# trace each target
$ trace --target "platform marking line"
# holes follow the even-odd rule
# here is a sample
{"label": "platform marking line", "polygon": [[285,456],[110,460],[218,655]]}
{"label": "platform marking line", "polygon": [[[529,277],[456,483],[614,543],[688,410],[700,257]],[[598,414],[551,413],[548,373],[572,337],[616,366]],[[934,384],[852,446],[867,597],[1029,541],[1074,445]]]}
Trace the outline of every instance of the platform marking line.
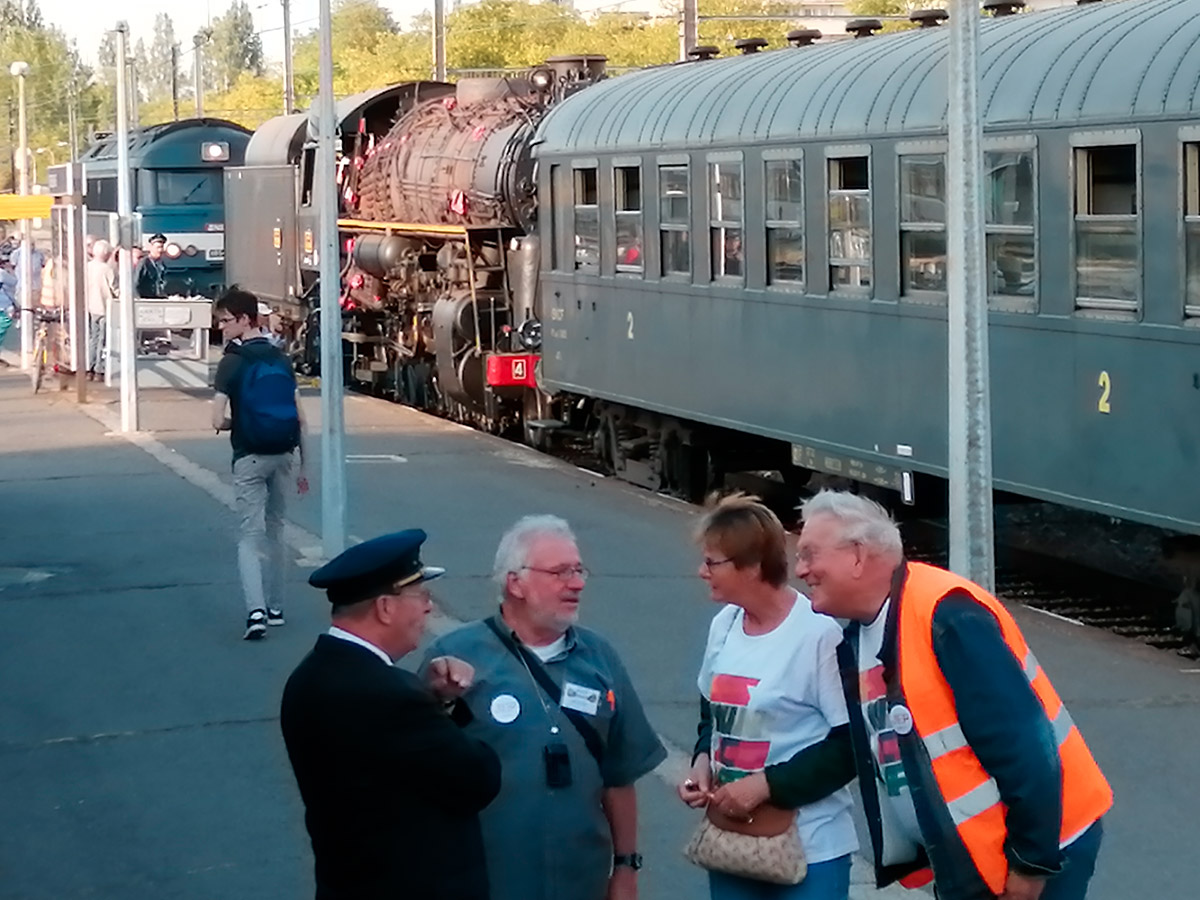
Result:
{"label": "platform marking line", "polygon": [[1025,608],[1068,624],[1076,626],[1084,627],[1084,623],[1080,621],[1040,608],[1026,604],[1020,604]]}
{"label": "platform marking line", "polygon": [[[81,411],[109,429],[113,436],[123,438],[138,447],[188,482],[199,488],[232,512],[237,510],[232,484],[226,482],[216,473],[194,462],[163,444],[147,432],[121,432],[119,418],[107,409],[82,406]],[[321,538],[289,520],[284,521],[284,540],[299,556],[295,565],[314,568],[328,561],[324,555]],[[350,534],[349,540],[355,543],[361,542],[360,538]]]}
{"label": "platform marking line", "polygon": [[[230,510],[235,509],[232,485],[226,483],[216,474],[170,449],[146,432],[121,432],[119,418],[106,409],[81,406],[80,410],[110,430],[114,436],[121,437],[138,447],[190,483],[200,488]],[[285,521],[284,540],[301,556],[296,565],[319,565],[324,563],[320,538],[290,521]],[[686,775],[690,768],[691,755],[660,733],[659,738],[667,752],[667,757],[653,772],[668,787],[673,789]],[[427,622],[430,634],[438,638],[465,623],[435,606]],[[873,885],[873,874],[860,852],[853,856],[852,885]],[[873,900],[885,900],[890,896],[902,896],[890,893],[892,888],[869,892]],[[497,454],[513,462],[530,465],[528,455],[516,460],[502,452]],[[537,468],[557,468],[553,463],[532,464]],[[350,534],[349,540],[356,543],[362,539]],[[914,896],[907,890],[903,896]]]}
{"label": "platform marking line", "polygon": [[347,454],[345,458],[347,463],[405,463],[408,461],[406,457],[395,454]]}

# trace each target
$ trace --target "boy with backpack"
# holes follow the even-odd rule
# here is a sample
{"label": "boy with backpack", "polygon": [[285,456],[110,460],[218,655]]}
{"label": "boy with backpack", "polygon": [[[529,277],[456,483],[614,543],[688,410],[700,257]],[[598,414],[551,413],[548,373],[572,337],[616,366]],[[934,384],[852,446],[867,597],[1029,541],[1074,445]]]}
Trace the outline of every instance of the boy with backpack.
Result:
{"label": "boy with backpack", "polygon": [[213,425],[217,431],[230,430],[233,453],[233,483],[240,524],[238,564],[248,615],[244,639],[257,640],[264,637],[268,626],[284,625],[282,606],[286,561],[283,533],[286,493],[293,474],[294,450],[299,449],[300,463],[295,482],[300,495],[309,490],[304,468],[303,425],[294,371],[285,354],[262,334],[258,321],[258,298],[234,285],[216,302],[216,321],[227,346],[214,378]]}

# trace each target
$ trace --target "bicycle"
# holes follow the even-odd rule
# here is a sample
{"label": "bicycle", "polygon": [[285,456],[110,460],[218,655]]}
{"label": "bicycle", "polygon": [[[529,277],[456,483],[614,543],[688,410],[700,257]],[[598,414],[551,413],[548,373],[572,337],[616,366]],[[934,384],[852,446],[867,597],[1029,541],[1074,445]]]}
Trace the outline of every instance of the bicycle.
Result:
{"label": "bicycle", "polygon": [[43,383],[47,366],[51,364],[55,373],[60,369],[57,361],[58,351],[57,341],[52,341],[51,325],[57,325],[62,321],[61,311],[56,308],[39,307],[32,310],[33,317],[37,323],[30,374],[34,394],[38,393]]}

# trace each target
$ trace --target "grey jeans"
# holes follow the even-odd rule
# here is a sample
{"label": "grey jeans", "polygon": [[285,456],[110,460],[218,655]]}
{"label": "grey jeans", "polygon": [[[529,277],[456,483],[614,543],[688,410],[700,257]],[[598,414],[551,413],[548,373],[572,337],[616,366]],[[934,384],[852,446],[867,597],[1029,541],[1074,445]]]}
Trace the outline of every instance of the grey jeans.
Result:
{"label": "grey jeans", "polygon": [[283,534],[286,494],[291,486],[293,453],[275,455],[247,455],[236,460],[233,467],[233,480],[236,508],[240,521],[238,548],[238,565],[247,610],[282,608],[286,561]]}
{"label": "grey jeans", "polygon": [[91,372],[106,372],[106,363],[102,355],[105,349],[104,343],[105,329],[105,316],[89,314],[88,321],[87,370]]}

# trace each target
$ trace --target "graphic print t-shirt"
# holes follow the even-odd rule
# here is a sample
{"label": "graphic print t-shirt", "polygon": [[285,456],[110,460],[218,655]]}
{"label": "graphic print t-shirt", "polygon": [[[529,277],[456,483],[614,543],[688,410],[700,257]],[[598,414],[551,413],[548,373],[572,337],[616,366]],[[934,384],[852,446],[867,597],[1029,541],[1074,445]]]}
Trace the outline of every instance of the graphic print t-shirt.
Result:
{"label": "graphic print t-shirt", "polygon": [[[768,634],[752,636],[744,632],[744,611],[738,606],[725,606],[713,619],[697,685],[712,707],[713,732],[710,756],[716,785],[727,783],[793,757],[797,752],[822,740],[831,728],[849,722],[836,663],[836,648],[843,636],[836,621],[813,612],[808,598],[798,593],[792,610],[784,621]],[[850,812],[852,800],[848,788],[841,788],[822,800],[798,809],[797,823],[802,845],[810,864],[829,860],[857,850],[858,844]]]}
{"label": "graphic print t-shirt", "polygon": [[874,621],[861,627],[859,634],[858,657],[862,711],[869,740],[879,796],[883,833],[883,863],[887,865],[910,861],[917,857],[917,849],[922,840],[911,795],[903,767],[897,735],[889,723],[889,709],[884,678],[884,667],[879,659],[890,605],[890,599],[883,606]]}

